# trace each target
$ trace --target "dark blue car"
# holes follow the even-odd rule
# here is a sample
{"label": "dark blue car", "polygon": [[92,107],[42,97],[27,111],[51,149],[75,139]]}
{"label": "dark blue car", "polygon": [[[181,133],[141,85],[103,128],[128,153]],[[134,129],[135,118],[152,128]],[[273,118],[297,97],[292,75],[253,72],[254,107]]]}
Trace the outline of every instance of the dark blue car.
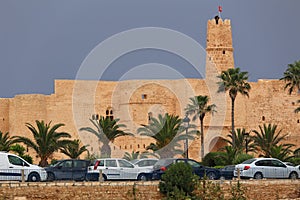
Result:
{"label": "dark blue car", "polygon": [[88,168],[90,161],[88,160],[67,159],[66,159],[64,160],[60,160],[53,165],[54,166],[46,167],[45,169],[47,172],[47,179],[48,181],[61,180],[70,180],[81,181],[86,180],[86,176]]}
{"label": "dark blue car", "polygon": [[220,169],[221,177],[221,179],[224,179],[229,180],[233,179],[234,175],[235,165],[229,165],[225,166],[226,167]]}
{"label": "dark blue car", "polygon": [[219,179],[220,177],[220,172],[218,169],[206,167],[202,165],[196,161],[191,159],[171,158],[167,158],[169,159],[161,159],[154,165],[153,170],[154,168],[152,179],[155,180],[160,180],[162,175],[171,165],[176,163],[183,162],[190,165],[192,167],[194,174],[198,175],[201,179],[202,178],[206,175],[207,178],[211,180]]}

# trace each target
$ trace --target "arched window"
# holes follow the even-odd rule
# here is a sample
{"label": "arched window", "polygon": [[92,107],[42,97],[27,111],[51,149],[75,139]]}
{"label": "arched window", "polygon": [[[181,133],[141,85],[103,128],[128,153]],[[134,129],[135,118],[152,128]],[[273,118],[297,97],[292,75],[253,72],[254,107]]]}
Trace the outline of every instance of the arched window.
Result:
{"label": "arched window", "polygon": [[107,107],[106,114],[106,118],[110,118],[112,121],[114,118],[113,114],[113,110],[110,106],[108,109]]}

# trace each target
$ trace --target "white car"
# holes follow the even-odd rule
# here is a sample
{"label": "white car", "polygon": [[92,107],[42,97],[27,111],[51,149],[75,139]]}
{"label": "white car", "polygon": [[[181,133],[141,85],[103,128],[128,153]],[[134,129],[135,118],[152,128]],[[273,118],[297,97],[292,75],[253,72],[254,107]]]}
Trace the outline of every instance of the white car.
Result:
{"label": "white car", "polygon": [[152,170],[141,168],[137,166],[134,165],[128,161],[124,159],[112,158],[107,158],[103,159],[98,159],[94,161],[92,165],[88,167],[88,173],[87,177],[94,177],[90,175],[93,174],[98,174],[98,178],[100,170],[102,171],[102,175],[104,180],[147,180],[151,179],[152,175]]}
{"label": "white car", "polygon": [[153,166],[157,163],[158,159],[152,158],[144,158],[142,159],[137,159],[130,161],[130,162],[136,166],[140,167],[141,168],[152,170],[153,170]]}
{"label": "white car", "polygon": [[31,182],[44,181],[47,179],[47,173],[45,169],[36,165],[34,165],[30,164],[18,156],[10,153],[4,152],[0,152],[0,180],[9,181],[22,181],[22,171],[24,171],[24,180],[27,181]]}
{"label": "white car", "polygon": [[281,161],[277,159],[273,158],[255,158],[244,161],[243,163],[242,163],[235,166],[234,175],[236,178],[238,175],[238,169],[240,172],[240,177],[243,178],[252,178],[256,179],[269,178],[284,178],[297,179],[299,176],[299,171],[300,170],[295,167],[287,165]]}

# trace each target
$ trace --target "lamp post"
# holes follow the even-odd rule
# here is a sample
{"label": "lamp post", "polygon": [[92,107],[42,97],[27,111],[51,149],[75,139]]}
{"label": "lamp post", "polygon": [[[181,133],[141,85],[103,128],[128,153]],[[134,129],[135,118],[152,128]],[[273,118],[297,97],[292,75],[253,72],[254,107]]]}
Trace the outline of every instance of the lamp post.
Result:
{"label": "lamp post", "polygon": [[245,132],[244,134],[245,140],[246,155],[247,153],[248,155],[248,145],[250,132]]}
{"label": "lamp post", "polygon": [[[188,135],[188,131],[190,119],[189,120],[188,116],[187,114],[183,120],[183,124],[185,128],[186,132],[186,135]],[[185,143],[186,156],[187,160],[189,158],[188,151],[188,139],[187,137]]]}

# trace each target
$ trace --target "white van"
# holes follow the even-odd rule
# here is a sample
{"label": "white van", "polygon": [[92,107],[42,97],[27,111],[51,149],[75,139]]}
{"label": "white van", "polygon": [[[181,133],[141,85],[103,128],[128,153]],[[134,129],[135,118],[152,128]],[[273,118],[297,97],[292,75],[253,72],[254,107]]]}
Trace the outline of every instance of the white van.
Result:
{"label": "white van", "polygon": [[10,153],[4,152],[0,152],[0,182],[1,180],[10,181],[21,181],[22,179],[22,168],[24,171],[24,180],[27,181],[31,182],[44,181],[47,179],[47,173],[44,168],[40,167],[36,165],[32,165],[27,162],[23,159],[16,155]]}

